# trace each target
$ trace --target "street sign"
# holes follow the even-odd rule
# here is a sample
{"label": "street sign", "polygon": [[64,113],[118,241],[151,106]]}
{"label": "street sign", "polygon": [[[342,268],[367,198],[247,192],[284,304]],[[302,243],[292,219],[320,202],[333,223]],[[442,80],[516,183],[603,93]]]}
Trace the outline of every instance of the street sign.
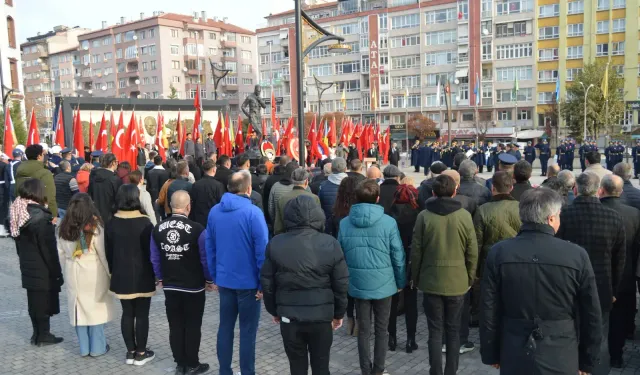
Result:
{"label": "street sign", "polygon": [[[276,104],[282,104],[283,102],[283,97],[276,97]],[[270,99],[272,98],[268,97],[263,99],[265,104],[269,105],[271,104]]]}

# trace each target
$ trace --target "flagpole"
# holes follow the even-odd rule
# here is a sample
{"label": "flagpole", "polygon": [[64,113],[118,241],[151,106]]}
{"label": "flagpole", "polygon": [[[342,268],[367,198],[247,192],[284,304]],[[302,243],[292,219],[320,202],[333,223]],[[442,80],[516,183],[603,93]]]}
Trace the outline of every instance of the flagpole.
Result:
{"label": "flagpole", "polygon": [[404,102],[405,108],[405,136],[406,150],[408,156],[409,148],[409,141],[408,124],[409,120],[408,115],[408,88],[405,88],[405,104]]}

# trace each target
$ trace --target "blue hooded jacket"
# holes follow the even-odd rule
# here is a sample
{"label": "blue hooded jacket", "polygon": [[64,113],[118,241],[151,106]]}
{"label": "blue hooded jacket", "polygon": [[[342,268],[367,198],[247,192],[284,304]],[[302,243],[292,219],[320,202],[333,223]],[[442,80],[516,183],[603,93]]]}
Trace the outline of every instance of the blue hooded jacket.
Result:
{"label": "blue hooded jacket", "polygon": [[361,203],[352,206],[348,217],[341,221],[339,230],[338,239],[345,254],[345,258],[349,271],[349,296],[360,299],[375,300],[387,298],[395,294],[406,285],[405,254],[396,221],[384,213],[384,209],[381,205]]}
{"label": "blue hooded jacket", "polygon": [[261,289],[259,281],[260,271],[265,258],[265,251],[268,240],[268,231],[264,216],[261,210],[253,204],[249,197],[229,193],[225,193],[220,202],[212,208],[209,214],[206,230],[206,250],[208,267],[215,284],[221,287],[232,289]]}

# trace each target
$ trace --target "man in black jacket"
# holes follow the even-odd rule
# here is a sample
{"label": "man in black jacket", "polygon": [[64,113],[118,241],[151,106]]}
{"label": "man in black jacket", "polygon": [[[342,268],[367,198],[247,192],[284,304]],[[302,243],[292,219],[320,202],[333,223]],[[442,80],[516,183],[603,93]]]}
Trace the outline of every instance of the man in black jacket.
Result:
{"label": "man in black jacket", "polygon": [[203,168],[206,171],[202,178],[193,185],[190,193],[192,204],[190,218],[205,227],[206,227],[209,213],[212,207],[219,203],[226,190],[222,184],[214,178],[216,171],[216,167],[215,162],[211,160],[204,161]]}
{"label": "man in black jacket", "polygon": [[189,181],[189,167],[187,162],[183,160],[177,163],[177,178],[168,186],[166,199],[171,202],[172,196],[176,191],[183,190],[187,192],[187,193],[191,193],[191,189],[193,184]]}
{"label": "man in black jacket", "polygon": [[[243,170],[250,171],[250,158],[246,152],[237,156],[236,160],[238,169],[238,171]],[[252,203],[263,211],[264,211],[263,204],[263,199],[262,195],[258,192],[252,189],[250,197]]]}
{"label": "man in black jacket", "polygon": [[491,191],[485,186],[481,185],[474,180],[474,177],[477,173],[477,164],[471,160],[465,160],[460,163],[458,171],[461,178],[458,194],[468,197],[475,201],[476,205],[479,206],[487,202],[491,199]]}
{"label": "man in black jacket", "polygon": [[93,169],[90,174],[88,192],[101,215],[102,220],[106,223],[111,220],[112,216],[116,212],[115,199],[118,189],[122,185],[122,181],[115,173],[118,163],[115,155],[111,153],[107,153],[103,157],[100,168]]}
{"label": "man in black jacket", "polygon": [[531,176],[532,172],[532,166],[528,161],[524,160],[519,160],[514,166],[514,171],[513,176],[515,180],[515,183],[511,192],[511,196],[518,201],[519,201],[521,197],[524,192],[533,188],[529,180]]}
{"label": "man in black jacket", "polygon": [[618,294],[618,287],[623,274],[626,254],[626,244],[625,229],[622,217],[615,211],[602,205],[596,195],[599,187],[600,179],[596,174],[584,172],[576,180],[577,191],[578,195],[571,205],[567,206],[561,213],[561,224],[556,237],[569,241],[585,248],[589,256],[594,271],[602,313],[602,343],[600,363],[592,373],[596,375],[609,374],[609,360],[607,340],[609,328],[609,314]]}
{"label": "man in black jacket", "polygon": [[145,176],[146,185],[146,189],[149,193],[153,203],[158,199],[159,192],[163,185],[169,178],[169,174],[167,170],[162,166],[162,157],[158,155],[153,158],[154,167]]}
{"label": "man in black jacket", "polygon": [[633,207],[640,210],[640,190],[634,187],[631,182],[631,178],[633,177],[633,170],[631,165],[627,163],[622,162],[615,165],[613,169],[613,173],[618,176],[622,178],[624,182],[623,191],[620,197],[623,203]]}
{"label": "man in black jacket", "polygon": [[72,197],[75,193],[79,192],[79,188],[78,183],[75,177],[71,172],[71,166],[69,162],[64,160],[59,163],[60,173],[54,176],[54,182],[56,190],[56,200],[58,208],[57,216],[62,220],[64,218],[67,208]]}
{"label": "man in black jacket", "polygon": [[380,189],[379,198],[378,204],[384,207],[385,214],[389,215],[394,201],[395,192],[400,184],[400,180],[402,173],[398,167],[394,165],[390,165],[385,168],[383,172],[384,180],[380,185]]}
{"label": "man in black jacket", "polygon": [[581,247],[553,236],[565,218],[560,219],[563,201],[559,194],[549,189],[539,188],[526,193],[520,202],[519,215],[523,224],[519,234],[514,238],[501,241],[492,247],[486,260],[481,289],[480,351],[483,363],[498,368],[503,375],[566,374],[581,374],[592,373],[597,364],[602,336],[600,311],[597,288],[588,254]]}
{"label": "man in black jacket", "polygon": [[[307,374],[310,354],[312,373],[317,374],[329,374],[329,358],[333,335],[332,331],[341,327],[347,303],[348,279],[348,271],[340,244],[331,236],[324,233],[325,217],[320,205],[311,197],[302,194],[285,205],[285,222],[286,232],[274,237],[267,246],[264,263],[261,270],[261,282],[265,307],[273,317],[274,322],[280,323],[283,342],[290,364],[291,375]],[[307,270],[315,270],[313,275]]]}
{"label": "man in black jacket", "polygon": [[431,173],[430,178],[423,180],[420,184],[419,189],[419,199],[418,197],[420,207],[424,207],[425,201],[433,196],[432,187],[434,181],[437,176],[444,172],[447,168],[445,164],[439,161],[435,161],[437,162],[432,163],[429,169]]}
{"label": "man in black jacket", "polygon": [[608,175],[602,178],[598,195],[602,204],[620,214],[624,219],[626,242],[626,259],[623,273],[618,290],[617,300],[613,305],[610,316],[609,351],[612,368],[623,368],[622,355],[623,349],[627,335],[635,333],[635,326],[634,322],[636,305],[636,282],[635,278],[638,255],[640,247],[640,210],[624,204],[620,198],[623,188],[623,181],[618,175]]}
{"label": "man in black jacket", "polygon": [[362,172],[362,161],[358,159],[354,159],[349,162],[350,170],[346,172],[349,177],[353,177],[357,179],[356,183],[359,183],[361,181],[366,179]]}
{"label": "man in black jacket", "polygon": [[397,167],[399,162],[400,157],[396,142],[394,142],[388,152],[388,160],[390,165],[393,165]]}
{"label": "man in black jacket", "polygon": [[226,193],[229,179],[233,172],[231,169],[231,161],[230,157],[226,155],[221,155],[217,161],[217,170],[214,178],[220,182],[224,187]]}

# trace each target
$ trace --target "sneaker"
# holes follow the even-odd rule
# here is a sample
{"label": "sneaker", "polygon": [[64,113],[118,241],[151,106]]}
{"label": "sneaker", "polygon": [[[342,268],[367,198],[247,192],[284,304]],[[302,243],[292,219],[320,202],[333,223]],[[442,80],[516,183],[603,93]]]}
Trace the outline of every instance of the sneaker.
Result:
{"label": "sneaker", "polygon": [[191,368],[187,367],[187,369],[185,373],[185,375],[192,375],[203,374],[209,371],[210,367],[209,364],[204,363],[200,363],[198,366]]}
{"label": "sneaker", "polygon": [[177,365],[175,370],[174,375],[185,375],[186,366]]}
{"label": "sneaker", "polygon": [[446,353],[446,345],[443,345],[442,348],[442,353]]}
{"label": "sneaker", "polygon": [[135,351],[133,352],[128,352],[126,353],[126,357],[125,364],[129,365],[133,365],[134,363],[135,355]]}
{"label": "sneaker", "polygon": [[475,346],[473,342],[467,342],[460,347],[459,354],[464,354],[472,351],[475,350]]}
{"label": "sneaker", "polygon": [[143,354],[137,353],[136,352],[133,364],[137,366],[141,366],[154,359],[155,355],[156,354],[152,351],[147,349]]}

